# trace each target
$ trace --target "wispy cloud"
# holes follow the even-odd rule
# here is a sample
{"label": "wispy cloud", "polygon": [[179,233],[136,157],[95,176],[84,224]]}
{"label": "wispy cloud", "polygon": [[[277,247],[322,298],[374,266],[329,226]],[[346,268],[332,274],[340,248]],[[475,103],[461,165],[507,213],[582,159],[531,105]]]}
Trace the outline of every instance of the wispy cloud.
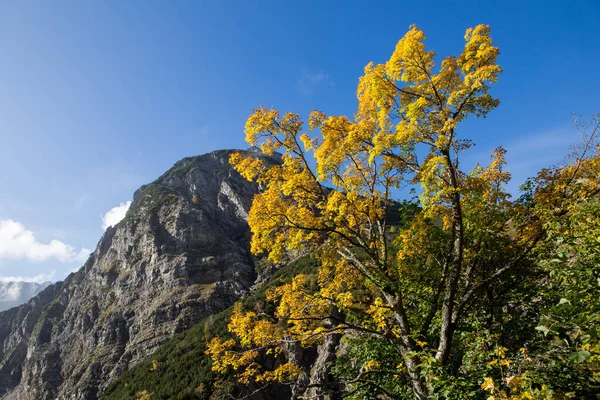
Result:
{"label": "wispy cloud", "polygon": [[[519,138],[502,145],[507,151],[506,155],[507,169],[512,175],[511,181],[507,186],[508,191],[514,195],[518,194],[520,185],[528,178],[536,175],[541,169],[559,164],[563,161],[569,152],[572,145],[577,144],[579,138],[576,131],[568,126],[564,126],[523,135]],[[463,167],[469,170],[477,161],[483,164],[487,163],[492,152],[492,148],[476,148],[466,153],[463,159]]]}
{"label": "wispy cloud", "polygon": [[513,151],[524,152],[530,153],[533,150],[541,150],[554,149],[558,148],[563,149],[578,141],[577,132],[572,129],[567,127],[563,128],[558,128],[539,133],[530,134],[510,143],[508,147],[512,148]]}
{"label": "wispy cloud", "polygon": [[522,184],[526,179],[535,175],[543,168],[559,164],[564,161],[569,152],[572,145],[577,144],[579,139],[576,132],[573,128],[563,127],[550,130],[525,136],[519,139],[507,144],[507,169],[512,173],[512,181],[509,187],[512,192],[517,192],[518,185]]}
{"label": "wispy cloud", "polygon": [[24,225],[14,220],[9,219],[0,221],[0,261],[7,260],[25,260],[35,262],[41,262],[51,260],[56,260],[63,263],[84,262],[90,254],[90,250],[85,248],[77,249],[70,245],[58,240],[52,240],[47,243],[40,242],[35,236],[33,232],[26,229]]}
{"label": "wispy cloud", "polygon": [[207,125],[203,125],[199,127],[197,132],[197,136],[203,137],[207,137],[209,134],[209,130]]}
{"label": "wispy cloud", "polygon": [[14,276],[0,276],[0,282],[30,282],[41,283],[50,281],[54,281],[55,272],[54,270],[49,273],[44,273],[36,275],[32,277]]}
{"label": "wispy cloud", "polygon": [[120,222],[125,216],[131,204],[131,201],[128,201],[124,203],[123,202],[118,206],[114,207],[107,212],[102,218],[102,229],[104,230],[111,226],[114,226]]}
{"label": "wispy cloud", "polygon": [[302,75],[298,80],[295,87],[299,92],[305,95],[312,95],[319,86],[334,86],[335,83],[330,76],[330,75],[322,71],[316,72],[305,69]]}
{"label": "wispy cloud", "polygon": [[87,194],[83,194],[75,199],[74,206],[76,211],[79,212],[82,208],[85,202],[87,201],[89,197]]}

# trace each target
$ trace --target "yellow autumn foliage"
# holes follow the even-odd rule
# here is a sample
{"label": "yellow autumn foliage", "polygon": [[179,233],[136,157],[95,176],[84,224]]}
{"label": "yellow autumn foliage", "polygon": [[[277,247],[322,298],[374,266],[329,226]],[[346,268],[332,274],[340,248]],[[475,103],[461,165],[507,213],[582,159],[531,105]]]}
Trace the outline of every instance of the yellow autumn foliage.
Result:
{"label": "yellow autumn foliage", "polygon": [[[284,262],[308,251],[316,255],[321,265],[317,274],[296,276],[291,282],[267,292],[267,300],[275,304],[275,315],[269,319],[236,306],[228,327],[235,339],[213,339],[207,349],[217,373],[235,372],[239,382],[291,382],[303,372],[296,366],[285,362],[268,371],[257,362],[262,355],[282,355],[289,344],[308,346],[320,343],[327,335],[351,331],[380,337],[397,345],[416,398],[427,399],[426,379],[421,375],[419,354],[426,342],[414,339],[419,331],[428,331],[435,315],[441,320],[436,358],[443,364],[448,358],[454,330],[480,289],[522,261],[543,233],[543,216],[532,217],[525,208],[512,201],[503,186],[511,179],[505,168],[505,150],[496,148],[487,167],[477,164],[470,173],[460,171],[459,155],[474,144],[458,136],[457,128],[468,116],[483,117],[500,103],[489,92],[503,70],[497,64],[498,48],[493,45],[489,26],[479,25],[466,31],[464,49],[459,55],[444,58],[438,68],[435,53],[425,47],[425,34],[413,25],[398,43],[387,63],[368,63],[357,87],[358,109],[353,116],[331,116],[315,109],[308,117],[308,132],[299,114],[259,106],[248,119],[244,128],[248,144],[259,146],[265,155],[282,154],[281,164],[270,164],[263,158],[234,153],[229,160],[241,175],[260,184],[262,191],[254,197],[248,220],[252,233],[251,250],[255,255],[265,254],[274,263]],[[586,161],[586,168],[573,167],[541,173],[536,197],[551,210],[560,207],[564,192],[575,178],[582,179],[582,171],[598,171],[598,159]],[[392,231],[390,215],[402,210],[395,197],[408,186],[419,192],[419,206],[409,222],[395,223]],[[597,190],[597,179],[580,183],[582,196]],[[488,258],[496,270],[480,271],[477,266]],[[493,380],[489,377],[481,387],[497,395]],[[487,251],[486,247],[503,245],[502,252]],[[501,368],[511,363],[503,359]]]}

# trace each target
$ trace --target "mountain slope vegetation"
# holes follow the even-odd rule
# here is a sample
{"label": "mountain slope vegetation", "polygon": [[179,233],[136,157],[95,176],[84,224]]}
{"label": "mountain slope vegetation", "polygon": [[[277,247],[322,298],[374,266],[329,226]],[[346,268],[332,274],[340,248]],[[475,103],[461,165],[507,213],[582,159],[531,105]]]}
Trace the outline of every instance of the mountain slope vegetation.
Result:
{"label": "mountain slope vegetation", "polygon": [[[195,399],[206,399],[214,394],[212,364],[210,358],[205,352],[210,339],[217,336],[222,337],[228,336],[227,325],[232,313],[232,307],[220,313],[208,317],[187,331],[182,333],[161,346],[157,351],[127,372],[110,386],[101,398],[105,400],[128,399],[136,399],[140,393],[147,392],[152,399],[170,399],[174,400]],[[248,310],[254,309],[260,304],[264,304],[266,291],[290,282],[293,277],[300,274],[313,273],[316,269],[316,261],[309,256],[305,256],[279,269],[273,276],[269,283],[259,288],[253,293],[242,300],[243,307]]]}

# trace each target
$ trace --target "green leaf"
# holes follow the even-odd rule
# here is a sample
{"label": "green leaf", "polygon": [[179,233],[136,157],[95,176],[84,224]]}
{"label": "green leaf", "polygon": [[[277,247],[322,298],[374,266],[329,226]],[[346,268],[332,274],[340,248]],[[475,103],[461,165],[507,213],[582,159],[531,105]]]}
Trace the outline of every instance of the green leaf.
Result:
{"label": "green leaf", "polygon": [[570,306],[571,304],[570,300],[569,300],[565,298],[561,298],[558,304],[558,305],[562,305],[568,303]]}
{"label": "green leaf", "polygon": [[548,334],[549,330],[546,326],[541,325],[536,327],[535,328],[535,329],[544,333],[544,337],[545,336]]}
{"label": "green leaf", "polygon": [[580,351],[571,353],[569,356],[569,360],[571,361],[578,362],[583,362],[587,359],[586,358],[590,357],[591,353],[587,351],[583,350]]}
{"label": "green leaf", "polygon": [[588,351],[584,350],[580,350],[579,352],[578,350],[578,354],[582,355],[585,358],[589,358],[591,355],[592,354]]}
{"label": "green leaf", "polygon": [[591,339],[591,336],[586,334],[587,335],[583,335],[579,337],[579,340],[584,343],[585,343]]}

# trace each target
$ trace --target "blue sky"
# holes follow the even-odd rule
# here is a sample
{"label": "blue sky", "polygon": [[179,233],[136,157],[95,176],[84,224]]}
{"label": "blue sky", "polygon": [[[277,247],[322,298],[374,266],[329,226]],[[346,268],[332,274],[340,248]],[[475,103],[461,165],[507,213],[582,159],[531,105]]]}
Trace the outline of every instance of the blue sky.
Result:
{"label": "blue sky", "polygon": [[103,233],[103,216],[114,207],[131,200],[135,188],[153,180],[180,158],[222,148],[245,148],[242,127],[251,110],[261,104],[305,115],[315,107],[329,114],[352,114],[356,105],[355,92],[357,80],[367,61],[384,62],[412,22],[426,32],[428,46],[442,56],[460,53],[465,29],[480,23],[491,24],[493,39],[502,52],[499,62],[505,71],[493,91],[502,104],[484,120],[473,120],[464,125],[461,135],[475,140],[478,145],[469,156],[486,160],[491,149],[504,144],[517,182],[544,166],[558,161],[577,137],[571,126],[571,111],[588,115],[599,109],[600,9],[599,1],[369,1],[113,1],[0,1],[0,243],[0,276],[58,280],[79,266]]}

